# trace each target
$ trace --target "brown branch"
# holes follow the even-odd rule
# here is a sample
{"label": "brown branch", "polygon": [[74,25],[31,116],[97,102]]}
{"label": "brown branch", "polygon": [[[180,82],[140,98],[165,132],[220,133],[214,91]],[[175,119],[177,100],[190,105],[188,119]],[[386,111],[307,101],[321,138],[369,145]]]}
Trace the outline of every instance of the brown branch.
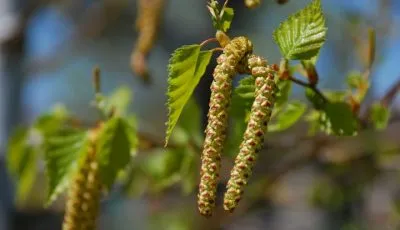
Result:
{"label": "brown branch", "polygon": [[397,95],[400,90],[400,77],[396,82],[383,97],[381,100],[381,104],[386,107],[389,107],[393,102]]}
{"label": "brown branch", "polygon": [[316,86],[300,80],[292,77],[291,77],[288,79],[295,83],[304,87],[309,88],[315,92],[320,98],[324,100],[324,102],[328,102],[329,101],[323,94]]}

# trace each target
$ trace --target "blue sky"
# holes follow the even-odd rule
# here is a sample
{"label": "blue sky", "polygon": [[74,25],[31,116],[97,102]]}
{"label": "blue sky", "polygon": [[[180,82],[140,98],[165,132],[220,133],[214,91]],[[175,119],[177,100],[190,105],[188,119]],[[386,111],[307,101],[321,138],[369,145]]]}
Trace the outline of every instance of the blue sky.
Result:
{"label": "blue sky", "polygon": [[[65,17],[54,8],[48,7],[38,11],[34,17],[30,19],[27,35],[27,50],[28,58],[38,58],[52,55],[57,51],[57,47],[71,37],[74,28],[71,20]],[[72,62],[62,66],[62,69],[45,73],[41,73],[29,80],[24,91],[24,101],[25,105],[29,105],[29,109],[35,113],[45,110],[57,99],[61,100],[71,94],[70,89],[66,89],[62,87],[66,80],[67,76],[71,75],[73,71],[84,66],[91,68],[95,61],[87,57],[76,57]],[[398,58],[400,51],[400,39],[389,41],[381,51],[384,58],[381,64],[373,72],[373,76],[380,76],[378,80],[374,79],[375,93],[379,95],[383,94],[392,83],[400,74],[400,70],[398,67]],[[377,6],[377,0],[323,0],[323,4],[326,4],[325,10],[336,11],[349,10],[368,15],[373,14]],[[322,68],[331,66],[329,57],[321,57],[320,67]],[[400,13],[400,1],[392,1],[395,7],[391,9],[396,16]]]}

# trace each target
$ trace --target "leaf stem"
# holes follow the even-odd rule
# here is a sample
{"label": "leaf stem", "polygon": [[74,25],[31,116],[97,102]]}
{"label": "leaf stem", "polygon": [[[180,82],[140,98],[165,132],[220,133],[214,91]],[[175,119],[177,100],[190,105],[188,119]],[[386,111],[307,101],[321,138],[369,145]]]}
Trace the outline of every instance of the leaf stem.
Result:
{"label": "leaf stem", "polygon": [[312,89],[324,102],[328,102],[329,101],[323,94],[316,86],[311,84],[295,78],[291,77],[288,79],[295,83],[304,87]]}
{"label": "leaf stem", "polygon": [[217,39],[214,37],[210,37],[212,38],[209,38],[203,41],[200,45],[202,47],[206,45],[211,42],[217,42]]}

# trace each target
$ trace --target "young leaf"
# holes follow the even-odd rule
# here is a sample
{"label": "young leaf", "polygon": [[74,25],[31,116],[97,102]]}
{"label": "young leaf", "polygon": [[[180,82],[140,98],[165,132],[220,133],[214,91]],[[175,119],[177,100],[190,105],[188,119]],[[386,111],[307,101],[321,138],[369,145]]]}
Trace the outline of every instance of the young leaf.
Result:
{"label": "young leaf", "polygon": [[22,170],[21,162],[25,153],[26,148],[27,144],[27,137],[29,132],[29,128],[23,127],[18,127],[12,134],[8,142],[7,149],[7,153],[6,157],[7,163],[7,167],[9,174],[13,177],[18,178]]}
{"label": "young leaf", "polygon": [[33,127],[39,131],[42,135],[44,139],[56,133],[66,120],[67,118],[67,114],[63,115],[52,113],[47,113],[37,117],[33,125]]}
{"label": "young leaf", "polygon": [[233,92],[232,99],[232,104],[230,109],[232,114],[232,117],[241,119],[245,120],[245,118],[250,111],[251,110],[251,106],[255,98],[254,94],[255,90],[255,79],[253,76],[249,76],[244,78],[239,81],[238,85]]}
{"label": "young leaf", "polygon": [[280,80],[277,82],[277,86],[279,90],[276,96],[275,108],[276,107],[280,107],[287,102],[290,96],[291,91],[292,87],[292,82],[288,80]]}
{"label": "young leaf", "polygon": [[379,103],[375,103],[371,106],[370,113],[370,119],[376,129],[381,130],[385,129],[386,128],[389,121],[390,115],[389,109],[381,104]]}
{"label": "young leaf", "polygon": [[130,88],[125,86],[124,86],[117,89],[109,96],[107,101],[109,105],[114,107],[116,112],[116,114],[118,114],[121,116],[126,115],[127,111],[132,100],[132,92]]}
{"label": "young leaf", "polygon": [[97,151],[98,151],[96,156],[98,160],[102,182],[107,188],[111,188],[114,182],[119,171],[123,170],[130,160],[131,142],[130,134],[132,131],[132,126],[125,120],[119,117],[114,117],[105,122],[103,127],[99,135],[97,146]]}
{"label": "young leaf", "polygon": [[255,77],[251,76],[249,76],[240,80],[238,85],[235,89],[235,92],[241,97],[253,101],[255,96],[254,97],[255,87]]}
{"label": "young leaf", "polygon": [[138,142],[137,127],[137,121],[135,116],[131,115],[127,117],[126,118],[128,130],[127,133],[130,144],[130,148],[131,156],[134,156],[136,153],[139,141]]}
{"label": "young leaf", "polygon": [[268,130],[270,132],[274,132],[286,130],[296,123],[302,116],[306,110],[307,106],[303,103],[299,101],[292,101],[294,102],[287,103],[287,104],[283,110],[281,110],[275,121],[272,121],[270,125],[269,123]]}
{"label": "young leaf", "polygon": [[212,55],[212,51],[200,51],[200,45],[188,45],[180,47],[175,51],[170,59],[168,69],[169,73],[168,80],[168,107],[169,111],[166,134],[166,145],[174,127],[176,124],[185,105],[190,98],[194,90],[204,73]]}
{"label": "young leaf", "polygon": [[36,147],[30,146],[25,149],[25,152],[24,157],[21,163],[21,169],[16,188],[16,199],[17,203],[24,202],[28,196],[36,179],[38,167],[37,168],[38,159],[40,152],[38,148]]}
{"label": "young leaf", "polygon": [[45,152],[46,170],[49,184],[46,205],[50,205],[68,186],[74,174],[79,168],[79,166],[88,152],[89,140],[87,132],[77,130],[67,129],[59,132],[45,141]]}
{"label": "young leaf", "polygon": [[304,116],[304,120],[309,123],[308,135],[310,136],[314,136],[320,129],[320,117],[322,112],[318,110],[311,110],[309,113]]}
{"label": "young leaf", "polygon": [[218,1],[214,0],[211,0],[207,7],[211,15],[213,25],[216,30],[220,30],[226,33],[229,29],[234,16],[234,12],[233,8],[225,7],[227,6],[223,5],[221,10],[218,5]]}
{"label": "young leaf", "polygon": [[222,30],[223,32],[227,32],[229,29],[234,16],[234,12],[233,8],[225,7],[224,7],[222,11],[222,15],[220,19],[221,28],[218,30]]}
{"label": "young leaf", "polygon": [[10,175],[12,176],[16,183],[16,199],[17,203],[25,201],[26,197],[31,190],[33,184],[36,177],[37,169],[37,159],[39,155],[39,150],[37,145],[33,145],[34,143],[29,142],[31,130],[27,128],[19,127],[21,128],[16,129],[9,141],[7,151],[7,168]]}
{"label": "young leaf", "polygon": [[326,34],[325,19],[322,10],[320,0],[313,0],[313,2],[303,9],[290,17],[279,26],[274,32],[273,36],[275,41],[280,48],[281,52],[286,59],[293,60],[307,60],[312,58],[317,55],[325,40]]}
{"label": "young leaf", "polygon": [[196,154],[192,148],[187,148],[185,154],[183,158],[182,163],[180,170],[182,183],[182,190],[185,195],[189,195],[194,190],[197,185],[198,175],[198,170],[194,170],[198,168],[199,168],[199,163],[200,162],[196,161],[197,157]]}
{"label": "young leaf", "polygon": [[188,102],[183,111],[181,115],[181,117],[178,123],[178,126],[180,126],[192,141],[201,146],[203,141],[203,135],[202,137],[203,131],[201,125],[201,112],[199,107],[197,103],[193,97],[188,101]]}
{"label": "young leaf", "polygon": [[328,134],[338,135],[343,136],[351,136],[357,133],[358,124],[356,119],[354,116],[350,107],[347,103],[343,102],[332,102],[325,105],[323,109],[323,113],[321,113],[320,120],[321,128]]}
{"label": "young leaf", "polygon": [[350,89],[356,89],[360,87],[362,85],[363,81],[362,73],[358,71],[353,71],[348,74],[346,82]]}
{"label": "young leaf", "polygon": [[315,91],[309,88],[306,88],[305,91],[306,98],[307,98],[309,102],[313,105],[314,108],[318,110],[323,108],[325,104],[325,103],[324,99],[319,96]]}
{"label": "young leaf", "polygon": [[344,101],[347,95],[347,92],[345,91],[336,91],[324,90],[324,94],[327,98],[329,101],[334,102],[339,102]]}

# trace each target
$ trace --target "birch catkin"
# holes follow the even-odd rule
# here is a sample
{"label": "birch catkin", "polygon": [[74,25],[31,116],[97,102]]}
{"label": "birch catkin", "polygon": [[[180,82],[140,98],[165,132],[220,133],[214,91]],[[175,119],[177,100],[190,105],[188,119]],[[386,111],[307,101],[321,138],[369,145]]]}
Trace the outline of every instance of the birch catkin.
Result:
{"label": "birch catkin", "polygon": [[211,216],[215,204],[217,185],[217,180],[219,176],[221,155],[226,135],[226,131],[228,118],[228,111],[232,89],[232,79],[236,72],[235,68],[245,55],[252,52],[252,44],[246,37],[238,37],[231,40],[224,48],[223,54],[220,55],[217,60],[218,65],[216,67],[213,74],[214,79],[211,86],[211,96],[209,104],[208,123],[205,132],[205,136],[204,146],[201,158],[201,164],[200,181],[198,197],[198,204],[199,212],[205,216]]}
{"label": "birch catkin", "polygon": [[96,222],[99,211],[100,195],[101,195],[98,164],[95,157],[95,146],[91,146],[84,163],[75,177],[70,187],[66,208],[63,226],[63,230],[94,230],[96,227]]}
{"label": "birch catkin", "polygon": [[269,120],[272,112],[277,88],[275,84],[273,71],[267,65],[267,61],[255,55],[251,55],[248,60],[248,67],[251,71],[252,75],[256,77],[255,82],[255,99],[252,106],[249,121],[241,144],[239,153],[235,161],[234,167],[231,172],[231,176],[227,184],[227,190],[224,196],[224,209],[231,212],[235,209],[243,193],[244,187],[248,182],[249,178],[252,173],[252,169],[257,157],[258,153],[261,149]]}
{"label": "birch catkin", "polygon": [[146,59],[156,39],[162,13],[166,0],[138,0],[138,14],[136,22],[136,28],[139,32],[138,37],[136,41],[134,49],[131,55],[131,67],[134,72],[140,76],[146,78],[148,74]]}
{"label": "birch catkin", "polygon": [[247,7],[251,9],[256,8],[261,4],[261,0],[246,0],[244,1],[246,6]]}

